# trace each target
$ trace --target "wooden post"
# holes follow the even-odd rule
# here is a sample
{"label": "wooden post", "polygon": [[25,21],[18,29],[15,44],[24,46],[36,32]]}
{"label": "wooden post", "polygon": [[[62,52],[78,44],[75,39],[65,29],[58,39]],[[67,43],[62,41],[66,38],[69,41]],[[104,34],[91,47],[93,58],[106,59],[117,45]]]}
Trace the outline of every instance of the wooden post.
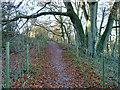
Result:
{"label": "wooden post", "polygon": [[6,88],[9,88],[9,83],[10,79],[9,74],[9,42],[6,42]]}
{"label": "wooden post", "polygon": [[77,58],[79,61],[79,53],[78,44],[76,47],[77,51],[76,49],[77,53]]}
{"label": "wooden post", "polygon": [[[118,80],[118,88],[120,88],[120,27],[119,29],[119,36],[118,47],[118,51],[119,55],[118,60],[118,77],[119,75]],[[120,25],[120,13],[119,15],[119,27]],[[120,7],[119,9],[119,14],[120,12]],[[119,3],[119,5],[120,5],[120,4]]]}
{"label": "wooden post", "polygon": [[39,47],[40,45],[38,41],[37,45],[38,49],[38,57],[40,60],[40,51]]}
{"label": "wooden post", "polygon": [[68,56],[70,55],[70,51],[69,44],[67,44]]}
{"label": "wooden post", "polygon": [[104,63],[104,59],[103,55],[105,54],[102,54],[102,71],[103,77],[102,76],[103,85],[104,89],[105,87],[105,74]]}
{"label": "wooden post", "polygon": [[26,57],[27,55],[26,60],[26,62],[27,66],[26,64],[27,68],[27,74],[29,71],[29,45],[27,43],[26,50],[27,50]]}

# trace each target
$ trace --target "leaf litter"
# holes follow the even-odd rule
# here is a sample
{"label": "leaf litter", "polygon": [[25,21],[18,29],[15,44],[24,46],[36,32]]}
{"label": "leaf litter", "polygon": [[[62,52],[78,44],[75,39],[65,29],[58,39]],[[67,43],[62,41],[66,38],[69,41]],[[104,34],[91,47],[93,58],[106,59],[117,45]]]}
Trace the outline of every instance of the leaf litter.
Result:
{"label": "leaf litter", "polygon": [[[20,87],[27,88],[48,88],[97,88],[95,87],[103,88],[102,83],[102,77],[96,74],[94,68],[91,63],[92,63],[90,59],[86,61],[82,58],[80,56],[80,62],[76,62],[75,64],[75,61],[77,58],[74,54],[68,55],[67,50],[67,46],[50,41],[47,42],[47,48],[46,46],[45,51],[40,53],[40,58],[41,59],[37,58],[37,50],[34,46],[30,49],[30,53],[32,50],[32,53],[30,57],[32,59],[30,62],[30,69],[28,74],[27,75],[24,71],[22,74],[22,77],[13,75],[16,77],[16,78],[10,77],[12,78],[11,81],[10,86],[16,88]],[[13,64],[16,62],[21,62],[19,61],[21,60],[16,58],[20,56],[20,53],[16,54],[11,56],[11,57],[14,61],[11,63]],[[110,79],[109,82],[105,82],[106,86],[107,87],[111,88],[115,86],[109,84],[110,81],[111,81]],[[74,53],[71,48],[69,52]],[[20,68],[16,67],[16,70]],[[4,77],[2,78],[4,78],[3,80],[6,78]],[[13,73],[15,73],[14,71]],[[15,79],[17,78],[17,80]]]}

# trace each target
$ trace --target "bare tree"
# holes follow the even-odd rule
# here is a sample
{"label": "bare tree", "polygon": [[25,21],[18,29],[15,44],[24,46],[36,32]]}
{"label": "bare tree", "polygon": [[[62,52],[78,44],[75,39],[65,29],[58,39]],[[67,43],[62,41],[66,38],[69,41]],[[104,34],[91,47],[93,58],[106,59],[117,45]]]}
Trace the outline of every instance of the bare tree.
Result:
{"label": "bare tree", "polygon": [[[97,51],[97,54],[100,54],[104,49],[106,45],[108,39],[111,32],[112,28],[115,18],[119,3],[120,2],[114,2],[112,9],[111,9],[107,24],[106,28],[104,32],[99,41],[97,41],[97,31],[98,33],[97,26],[97,20],[96,22],[97,16],[98,2],[89,2],[87,3],[88,9],[87,11],[84,5],[86,4],[83,4],[83,9],[84,15],[86,19],[87,29],[86,29],[88,33],[88,49],[87,47],[90,56],[95,56]],[[77,14],[76,14],[71,2],[64,2],[65,7],[67,10],[67,12],[51,11],[43,12],[39,12],[44,9],[43,8],[47,7],[45,6],[51,3],[49,2],[50,3],[46,3],[44,7],[43,7],[35,13],[34,13],[30,15],[19,15],[11,19],[6,19],[8,20],[3,19],[2,22],[5,23],[10,23],[12,21],[16,21],[23,18],[27,20],[34,18],[35,18],[45,15],[60,15],[69,17],[73,25],[76,32],[76,39],[77,43],[80,48],[85,48],[85,35],[83,27],[81,20]],[[86,12],[88,11],[89,13]]]}

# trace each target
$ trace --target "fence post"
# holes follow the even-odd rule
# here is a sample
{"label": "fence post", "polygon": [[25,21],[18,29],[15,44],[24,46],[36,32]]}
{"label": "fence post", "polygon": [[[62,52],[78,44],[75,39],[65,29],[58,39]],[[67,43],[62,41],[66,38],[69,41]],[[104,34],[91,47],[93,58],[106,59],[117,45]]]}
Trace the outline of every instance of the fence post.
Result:
{"label": "fence post", "polygon": [[105,86],[105,75],[104,62],[104,56],[103,55],[105,54],[102,54],[102,70],[103,78],[102,76],[103,81],[102,79],[103,83],[103,89]]}
{"label": "fence post", "polygon": [[79,61],[79,53],[78,44],[76,48],[77,50],[77,58]]}
{"label": "fence post", "polygon": [[27,66],[26,64],[27,68],[27,74],[29,71],[29,45],[27,43],[26,49],[27,53],[26,54],[27,58],[26,56],[26,62]]}
{"label": "fence post", "polygon": [[40,47],[39,49],[40,45],[40,42],[37,43],[38,51],[38,57],[40,60]]}
{"label": "fence post", "polygon": [[6,42],[6,88],[9,88],[9,83],[10,79],[9,74],[9,42]]}
{"label": "fence post", "polygon": [[70,55],[70,49],[69,46],[70,48],[69,44],[67,44],[68,56]]}

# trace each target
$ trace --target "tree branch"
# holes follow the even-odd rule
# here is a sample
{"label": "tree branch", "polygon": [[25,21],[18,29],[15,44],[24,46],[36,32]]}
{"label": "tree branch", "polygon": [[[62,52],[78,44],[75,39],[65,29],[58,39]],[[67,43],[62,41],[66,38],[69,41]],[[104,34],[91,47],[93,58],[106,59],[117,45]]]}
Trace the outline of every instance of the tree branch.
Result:
{"label": "tree branch", "polygon": [[19,30],[27,23],[29,19],[27,19],[19,29]]}
{"label": "tree branch", "polygon": [[15,7],[15,8],[19,8],[21,4],[22,4],[24,0],[23,0],[16,6]]}
{"label": "tree branch", "polygon": [[87,21],[88,19],[88,17],[87,12],[85,8],[85,2],[82,2],[82,9],[84,13],[84,15],[86,19]]}
{"label": "tree branch", "polygon": [[[111,28],[120,28],[120,26],[114,26]],[[105,27],[100,27],[103,28]]]}
{"label": "tree branch", "polygon": [[36,12],[37,13],[46,7],[46,5],[51,3],[52,2],[49,2],[45,3],[45,4],[41,9]]}
{"label": "tree branch", "polygon": [[102,15],[102,20],[100,25],[99,36],[100,37],[101,32],[104,19],[105,14],[104,16],[105,10],[107,8],[104,8]]}
{"label": "tree branch", "polygon": [[9,22],[16,21],[21,18],[29,19],[36,18],[43,15],[58,15],[69,16],[69,13],[67,12],[43,12],[36,14],[36,13],[28,16],[24,15],[15,17],[15,18],[8,20],[2,20],[2,22]]}
{"label": "tree branch", "polygon": [[111,28],[120,28],[120,26],[114,26]]}

